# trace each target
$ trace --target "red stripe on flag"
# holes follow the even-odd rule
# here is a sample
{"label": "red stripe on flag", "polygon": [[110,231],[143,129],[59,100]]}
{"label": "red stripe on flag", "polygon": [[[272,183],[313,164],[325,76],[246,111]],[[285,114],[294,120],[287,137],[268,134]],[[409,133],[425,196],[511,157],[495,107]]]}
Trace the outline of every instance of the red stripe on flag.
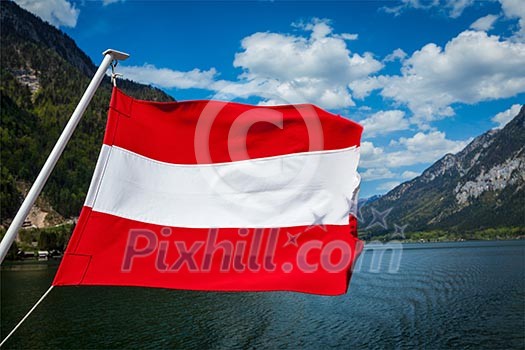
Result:
{"label": "red stripe on flag", "polygon": [[276,229],[195,229],[167,227],[139,222],[93,211],[88,207],[84,207],[77,226],[54,281],[52,285],[99,285],[140,286],[195,290],[236,291],[292,291],[328,295],[338,295],[346,292],[350,278],[351,268],[362,249],[362,243],[351,232],[355,232],[355,218],[351,217],[349,225],[339,226],[332,225],[311,227],[291,227]]}
{"label": "red stripe on flag", "polygon": [[254,106],[232,102],[212,101],[193,101],[164,103],[135,100],[114,87],[104,144],[114,145],[159,161],[180,164],[192,164],[219,163],[312,151],[341,149],[359,145],[362,128],[359,124],[335,115],[309,104],[276,106]]}

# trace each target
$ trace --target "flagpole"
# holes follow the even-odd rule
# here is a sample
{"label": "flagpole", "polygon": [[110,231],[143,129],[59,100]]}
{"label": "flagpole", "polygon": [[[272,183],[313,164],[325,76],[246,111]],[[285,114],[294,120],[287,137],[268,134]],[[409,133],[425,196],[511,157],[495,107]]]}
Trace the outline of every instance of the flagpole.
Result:
{"label": "flagpole", "polygon": [[129,54],[110,49],[103,52],[104,58],[74,111],[36,179],[19,209],[0,244],[0,264],[2,263],[12,243],[15,239],[18,231],[25,220],[61,155],[92,98],[100,84],[107,70],[113,61],[126,60],[129,56]]}

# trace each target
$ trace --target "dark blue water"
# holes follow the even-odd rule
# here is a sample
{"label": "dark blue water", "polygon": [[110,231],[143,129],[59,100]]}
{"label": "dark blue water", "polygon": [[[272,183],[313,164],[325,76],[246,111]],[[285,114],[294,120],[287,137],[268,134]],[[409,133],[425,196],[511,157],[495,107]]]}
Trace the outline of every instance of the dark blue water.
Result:
{"label": "dark blue water", "polygon": [[[376,272],[371,264],[373,252],[368,250],[362,257],[362,264],[354,276],[348,294],[340,297],[326,297],[289,293],[208,293],[139,288],[105,287],[60,287],[55,289],[6,345],[6,348],[173,348],[213,349],[232,348],[288,348],[292,349],[359,348],[452,348],[525,349],[525,241],[473,242],[434,244],[404,244],[398,271],[390,264],[392,256],[399,252],[385,252]],[[56,264],[38,264],[8,265],[1,269],[1,331],[2,339],[48,287],[56,270]]]}

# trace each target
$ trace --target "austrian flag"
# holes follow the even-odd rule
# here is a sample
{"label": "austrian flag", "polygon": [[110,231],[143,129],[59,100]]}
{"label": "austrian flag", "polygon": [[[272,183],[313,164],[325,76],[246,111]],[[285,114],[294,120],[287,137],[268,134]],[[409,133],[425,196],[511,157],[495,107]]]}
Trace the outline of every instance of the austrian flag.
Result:
{"label": "austrian flag", "polygon": [[110,285],[217,291],[293,291],[336,296],[347,291],[353,265],[362,250],[362,243],[357,239],[356,203],[360,180],[357,170],[362,126],[309,104],[270,106],[257,106],[212,100],[163,103],[135,100],[114,87],[110,104],[107,126],[101,150],[84,206],[54,281],[52,285]]}

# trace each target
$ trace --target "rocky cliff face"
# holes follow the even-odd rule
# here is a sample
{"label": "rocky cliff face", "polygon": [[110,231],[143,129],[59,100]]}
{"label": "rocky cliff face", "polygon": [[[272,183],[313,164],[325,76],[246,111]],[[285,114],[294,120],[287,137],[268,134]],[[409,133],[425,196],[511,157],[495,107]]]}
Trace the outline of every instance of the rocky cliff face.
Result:
{"label": "rocky cliff face", "polygon": [[376,201],[365,205],[362,209],[362,214],[365,218],[371,218],[371,208],[382,211],[392,208],[388,218],[400,223],[409,225],[408,230],[422,230],[435,228],[456,230],[475,229],[506,226],[525,226],[525,107],[522,107],[520,113],[501,130],[491,130],[478,137],[457,154],[447,154],[422,173],[419,177],[398,186]]}

